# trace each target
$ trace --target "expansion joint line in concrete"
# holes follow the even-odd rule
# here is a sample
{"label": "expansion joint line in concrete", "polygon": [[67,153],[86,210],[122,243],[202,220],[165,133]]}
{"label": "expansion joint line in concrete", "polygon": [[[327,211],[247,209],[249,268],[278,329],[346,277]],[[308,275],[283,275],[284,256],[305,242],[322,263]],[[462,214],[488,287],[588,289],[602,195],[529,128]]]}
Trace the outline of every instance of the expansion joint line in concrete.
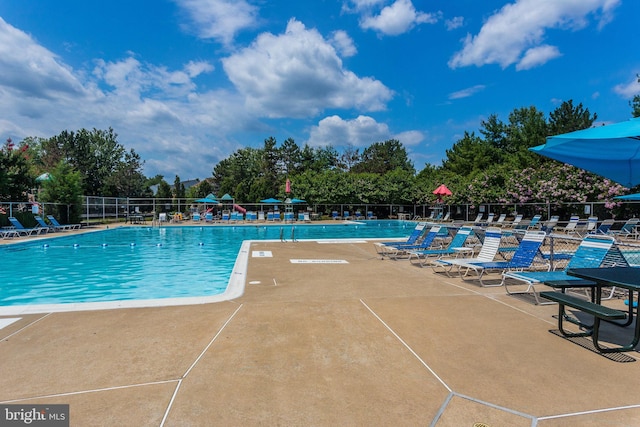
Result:
{"label": "expansion joint line in concrete", "polygon": [[360,301],[371,313],[378,321],[382,323],[385,328],[394,335],[399,342],[407,349],[408,349],[415,358],[447,389],[447,391],[452,392],[452,390],[436,373],[407,343],[385,322],[380,318],[361,298]]}
{"label": "expansion joint line in concrete", "polygon": [[24,330],[31,327],[32,326],[50,316],[53,313],[47,313],[47,314],[37,319],[14,332],[7,336],[0,339],[0,341],[5,341],[18,334]]}
{"label": "expansion joint line in concrete", "polygon": [[160,427],[164,426],[167,418],[171,410],[173,404],[177,396],[183,380],[187,377],[192,370],[198,363],[220,335],[222,332],[235,316],[243,306],[242,303],[232,314],[226,321],[194,361],[191,365],[185,372],[177,381],[176,387],[161,422]]}

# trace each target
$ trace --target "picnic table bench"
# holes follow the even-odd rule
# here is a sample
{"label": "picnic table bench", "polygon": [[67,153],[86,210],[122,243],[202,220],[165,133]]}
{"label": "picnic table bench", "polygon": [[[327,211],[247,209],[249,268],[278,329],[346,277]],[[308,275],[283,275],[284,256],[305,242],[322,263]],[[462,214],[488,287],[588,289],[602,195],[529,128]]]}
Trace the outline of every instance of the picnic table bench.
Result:
{"label": "picnic table bench", "polygon": [[[561,292],[553,291],[541,292],[540,296],[558,303],[558,327],[562,335],[568,338],[591,336],[595,348],[602,353],[620,352],[633,350],[640,340],[640,321],[636,321],[633,337],[628,344],[611,347],[603,347],[600,343],[600,330],[601,320],[625,328],[633,323],[634,314],[633,301],[633,294],[640,291],[640,269],[631,267],[613,267],[609,268],[593,268],[569,269],[568,274],[583,279],[576,281],[550,281],[545,283],[550,286],[561,289]],[[619,286],[629,291],[629,305],[628,312],[601,305],[601,296],[602,288],[609,286]],[[593,324],[587,324],[573,317],[568,316],[564,307],[571,307],[585,313],[593,316]],[[591,301],[574,296],[565,293],[566,289],[592,287]],[[564,327],[565,321],[572,322],[585,330],[581,332],[569,332]],[[618,323],[617,320],[626,320]]]}

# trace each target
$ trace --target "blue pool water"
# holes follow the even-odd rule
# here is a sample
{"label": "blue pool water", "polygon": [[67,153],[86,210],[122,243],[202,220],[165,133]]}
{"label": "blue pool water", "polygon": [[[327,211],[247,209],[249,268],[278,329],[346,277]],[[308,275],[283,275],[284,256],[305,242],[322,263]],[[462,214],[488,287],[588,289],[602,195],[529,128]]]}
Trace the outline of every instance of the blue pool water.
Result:
{"label": "blue pool water", "polygon": [[314,225],[263,225],[203,227],[119,228],[96,232],[21,243],[0,247],[0,306],[117,301],[218,295],[225,290],[243,240],[291,240],[293,230],[294,239],[395,238],[409,236],[416,223],[400,221],[367,221],[356,224]]}

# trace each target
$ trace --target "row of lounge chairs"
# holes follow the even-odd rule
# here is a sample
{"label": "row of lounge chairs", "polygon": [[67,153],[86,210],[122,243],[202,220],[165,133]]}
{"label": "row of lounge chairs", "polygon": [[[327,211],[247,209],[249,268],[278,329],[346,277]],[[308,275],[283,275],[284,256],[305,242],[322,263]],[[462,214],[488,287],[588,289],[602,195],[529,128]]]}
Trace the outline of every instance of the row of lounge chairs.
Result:
{"label": "row of lounge chairs", "polygon": [[16,217],[8,217],[11,226],[6,228],[0,229],[0,237],[3,239],[7,239],[24,236],[31,236],[45,234],[49,232],[66,231],[80,228],[81,224],[60,224],[53,215],[48,215],[46,219],[50,220],[48,224],[41,216],[33,216],[38,225],[34,227],[25,227]]}
{"label": "row of lounge chairs", "polygon": [[[444,225],[420,222],[406,241],[374,243],[377,253],[384,259],[398,260],[402,258],[408,259],[410,264],[431,268],[437,273],[460,277],[461,279],[477,281],[480,286],[503,286],[509,295],[529,294],[536,304],[541,304],[540,287],[547,281],[574,281],[581,280],[567,274],[569,268],[604,268],[614,266],[629,266],[629,263],[618,247],[614,236],[596,232],[597,228],[581,237],[557,234],[551,235],[543,230],[514,230],[497,227],[482,228],[475,226],[448,227]],[[571,251],[546,252],[545,239],[571,239],[575,243]],[[498,279],[488,280],[489,273],[499,273]],[[560,265],[565,266],[560,270],[554,270]],[[474,256],[478,247],[480,251]]]}

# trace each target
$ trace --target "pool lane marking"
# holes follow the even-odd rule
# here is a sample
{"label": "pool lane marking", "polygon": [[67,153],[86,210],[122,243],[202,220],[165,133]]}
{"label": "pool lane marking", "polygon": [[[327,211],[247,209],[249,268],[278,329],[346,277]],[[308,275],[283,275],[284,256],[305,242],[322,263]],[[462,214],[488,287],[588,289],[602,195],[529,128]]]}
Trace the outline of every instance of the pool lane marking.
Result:
{"label": "pool lane marking", "polygon": [[189,374],[192,370],[198,363],[220,335],[222,332],[235,316],[243,306],[242,303],[232,314],[226,321],[194,361],[192,364],[178,380],[173,394],[168,405],[162,420],[160,424],[160,427],[164,426],[173,404],[177,396],[183,381]]}
{"label": "pool lane marking", "polygon": [[400,342],[406,348],[410,351],[413,355],[447,390],[448,392],[452,393],[453,391],[436,373],[407,343],[385,322],[360,298],[360,302],[370,311],[372,315],[382,323],[388,331],[392,333]]}

